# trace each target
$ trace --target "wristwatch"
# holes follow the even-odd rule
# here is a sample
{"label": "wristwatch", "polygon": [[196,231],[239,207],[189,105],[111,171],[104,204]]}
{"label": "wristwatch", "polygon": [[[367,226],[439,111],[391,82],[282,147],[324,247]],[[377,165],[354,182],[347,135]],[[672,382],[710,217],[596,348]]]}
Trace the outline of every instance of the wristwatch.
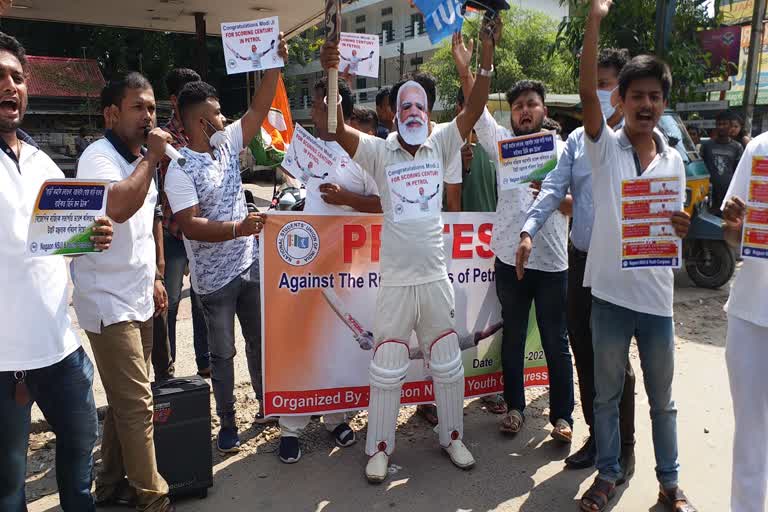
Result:
{"label": "wristwatch", "polygon": [[479,76],[488,77],[490,77],[495,69],[493,64],[489,70],[482,69],[484,68],[479,68],[478,71]]}

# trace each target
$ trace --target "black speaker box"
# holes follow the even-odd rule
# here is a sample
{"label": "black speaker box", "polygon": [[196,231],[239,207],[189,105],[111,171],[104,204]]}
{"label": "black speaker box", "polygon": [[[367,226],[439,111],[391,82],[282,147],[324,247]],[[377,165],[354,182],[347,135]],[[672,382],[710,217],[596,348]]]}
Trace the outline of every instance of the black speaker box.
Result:
{"label": "black speaker box", "polygon": [[207,496],[207,489],[213,485],[213,464],[211,448],[211,431],[210,386],[204,379],[198,376],[176,378],[152,384],[154,399],[154,440],[158,470],[168,483],[171,497],[190,495],[196,495],[202,498]]}

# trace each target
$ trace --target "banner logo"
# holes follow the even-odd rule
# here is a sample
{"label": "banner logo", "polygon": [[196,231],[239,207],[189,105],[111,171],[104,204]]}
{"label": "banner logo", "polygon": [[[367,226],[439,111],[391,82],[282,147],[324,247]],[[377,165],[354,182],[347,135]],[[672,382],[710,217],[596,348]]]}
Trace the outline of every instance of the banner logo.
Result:
{"label": "banner logo", "polygon": [[294,221],[287,224],[279,231],[276,242],[278,253],[285,262],[293,266],[303,266],[308,264],[313,261],[318,254],[319,250],[319,237],[315,229],[308,223],[304,221]]}

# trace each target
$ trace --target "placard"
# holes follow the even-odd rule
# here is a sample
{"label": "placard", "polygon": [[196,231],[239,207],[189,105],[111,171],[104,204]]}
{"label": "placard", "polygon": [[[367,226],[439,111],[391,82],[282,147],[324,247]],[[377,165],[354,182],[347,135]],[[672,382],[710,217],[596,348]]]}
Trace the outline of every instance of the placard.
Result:
{"label": "placard", "polygon": [[295,126],[293,138],[283,161],[282,166],[288,174],[300,181],[308,188],[316,188],[325,181],[332,181],[339,163],[339,155],[327,147],[297,123]]}
{"label": "placard", "polygon": [[622,181],[621,198],[621,268],[625,270],[640,268],[680,268],[682,260],[682,240],[677,236],[671,221],[673,213],[681,210],[681,189],[682,185],[678,177],[640,177]]}
{"label": "placard", "polygon": [[768,259],[768,157],[754,157],[746,204],[747,208],[744,224],[741,253],[743,257],[764,260]]}
{"label": "placard", "polygon": [[285,61],[278,55],[279,35],[279,26],[278,17],[272,17],[248,22],[228,23],[221,23],[221,31],[225,60],[225,65],[228,74],[234,74],[283,67]]}
{"label": "placard", "polygon": [[109,182],[101,180],[56,179],[44,181],[35,202],[28,232],[27,252],[30,256],[62,255],[72,255],[97,252],[90,237],[94,235],[95,219],[105,215]]}
{"label": "placard", "polygon": [[352,75],[377,78],[379,71],[379,35],[374,35],[342,32],[340,36],[339,49],[341,61],[339,68],[341,72],[346,72]]}
{"label": "placard", "polygon": [[506,190],[518,187],[528,187],[532,181],[543,181],[547,174],[555,168],[558,160],[557,147],[557,136],[555,132],[541,132],[499,141],[498,146],[499,161],[498,172],[499,188]]}

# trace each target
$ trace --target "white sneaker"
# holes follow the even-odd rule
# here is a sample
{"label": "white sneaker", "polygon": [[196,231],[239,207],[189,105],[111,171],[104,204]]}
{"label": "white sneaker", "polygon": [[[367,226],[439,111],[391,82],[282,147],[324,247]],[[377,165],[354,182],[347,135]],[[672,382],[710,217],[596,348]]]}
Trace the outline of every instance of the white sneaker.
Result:
{"label": "white sneaker", "polygon": [[385,452],[379,450],[375,455],[371,456],[366,466],[366,477],[370,483],[382,483],[386,478],[388,473],[389,457]]}
{"label": "white sneaker", "polygon": [[454,465],[462,469],[469,469],[475,465],[475,459],[461,440],[453,440],[448,446],[443,448],[450,458]]}

